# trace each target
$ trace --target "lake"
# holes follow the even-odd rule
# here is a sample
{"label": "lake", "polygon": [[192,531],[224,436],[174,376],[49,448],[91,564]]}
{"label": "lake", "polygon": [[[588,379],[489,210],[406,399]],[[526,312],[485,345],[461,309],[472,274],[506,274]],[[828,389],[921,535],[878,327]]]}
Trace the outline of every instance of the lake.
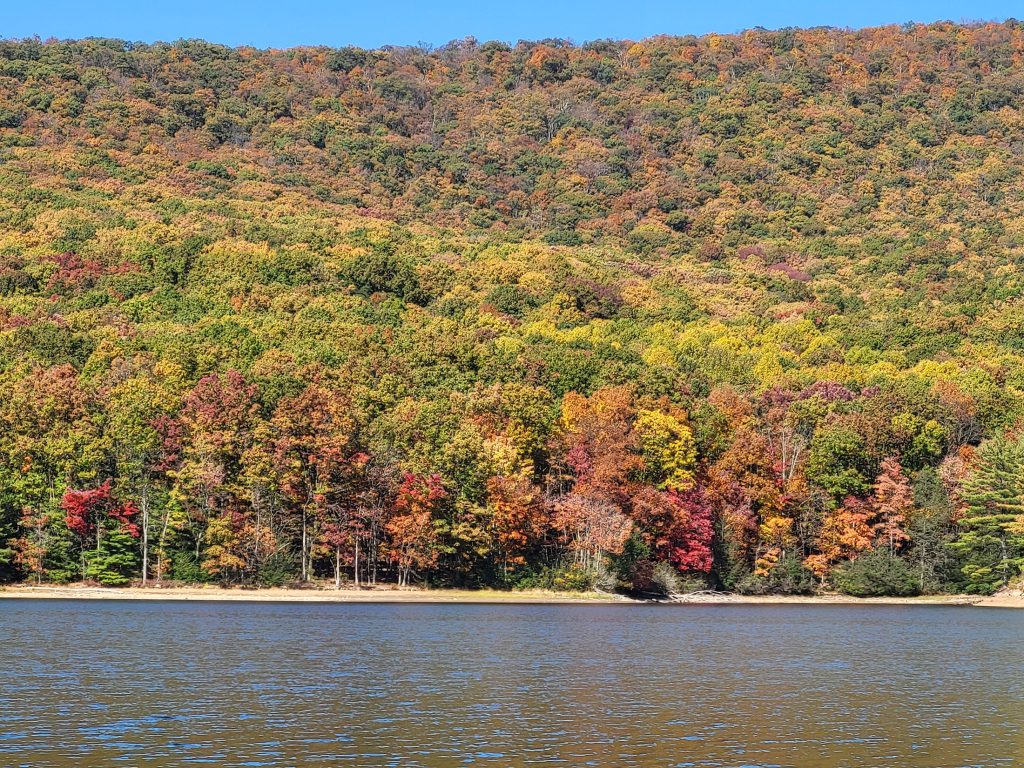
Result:
{"label": "lake", "polygon": [[1024,611],[947,606],[751,605],[724,606],[196,603],[0,599],[0,765],[7,766],[438,766],[882,766],[929,767],[1024,765]]}

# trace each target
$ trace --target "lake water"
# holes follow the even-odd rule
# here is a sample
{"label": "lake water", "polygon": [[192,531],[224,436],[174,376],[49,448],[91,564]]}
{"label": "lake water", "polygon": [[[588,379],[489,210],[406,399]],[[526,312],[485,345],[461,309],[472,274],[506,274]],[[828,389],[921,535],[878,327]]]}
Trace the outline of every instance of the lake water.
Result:
{"label": "lake water", "polygon": [[532,766],[893,766],[897,768],[1024,765],[1024,611],[954,607],[886,606],[697,606],[201,603],[0,600],[0,766]]}

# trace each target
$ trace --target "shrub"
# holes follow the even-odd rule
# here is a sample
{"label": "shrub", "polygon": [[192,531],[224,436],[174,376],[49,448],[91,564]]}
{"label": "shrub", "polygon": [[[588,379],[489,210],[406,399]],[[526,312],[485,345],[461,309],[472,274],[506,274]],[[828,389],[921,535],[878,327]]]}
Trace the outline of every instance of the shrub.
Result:
{"label": "shrub", "polygon": [[280,552],[274,554],[263,563],[256,579],[256,583],[262,587],[280,587],[295,579],[298,568],[297,559],[293,553]]}
{"label": "shrub", "polygon": [[742,579],[736,586],[736,590],[742,594],[756,595],[763,594],[810,594],[814,592],[816,584],[814,576],[803,564],[799,558],[791,556],[785,556],[778,561],[767,576],[760,576],[751,574]]}
{"label": "shrub", "polygon": [[174,580],[189,583],[205,583],[211,580],[210,575],[202,568],[194,555],[189,552],[179,551],[172,554],[171,559],[170,577]]}
{"label": "shrub", "polygon": [[902,559],[889,553],[884,549],[876,549],[838,567],[833,574],[833,583],[839,591],[849,595],[861,597],[876,596],[905,596],[918,594],[919,590],[916,576],[912,568]]}
{"label": "shrub", "polygon": [[618,585],[618,581],[614,573],[602,565],[592,569],[587,569],[575,564],[546,567],[535,573],[524,573],[514,581],[514,588],[522,590],[535,589],[544,589],[556,591],[613,591]]}

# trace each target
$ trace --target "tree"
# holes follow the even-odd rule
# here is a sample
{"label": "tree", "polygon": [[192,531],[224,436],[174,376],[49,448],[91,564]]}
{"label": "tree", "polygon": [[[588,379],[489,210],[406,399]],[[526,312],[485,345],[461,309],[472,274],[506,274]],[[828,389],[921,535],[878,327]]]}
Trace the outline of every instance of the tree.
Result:
{"label": "tree", "polygon": [[807,476],[827,491],[837,500],[850,495],[861,495],[868,489],[867,473],[870,462],[863,436],[849,427],[836,426],[819,430],[812,439],[807,466]]}
{"label": "tree", "polygon": [[175,416],[159,415],[150,422],[150,426],[155,433],[159,446],[155,461],[147,468],[161,482],[161,490],[166,490],[166,498],[158,520],[155,572],[158,581],[163,579],[167,572],[168,550],[168,542],[173,529],[181,524],[180,507],[172,492],[174,479],[181,464],[182,443],[184,430],[181,423]]}
{"label": "tree", "polygon": [[759,548],[755,561],[754,574],[761,576],[768,576],[780,560],[790,554],[796,543],[793,519],[781,514],[773,514],[763,519],[758,529]]}
{"label": "tree", "polygon": [[331,521],[323,523],[320,529],[320,540],[332,555],[334,563],[334,580],[336,589],[341,589],[342,552],[347,550],[353,541],[353,535],[348,524],[348,519],[337,521]]}
{"label": "tree", "polygon": [[367,484],[367,466],[371,458],[366,453],[356,453],[343,464],[336,465],[336,470],[342,470],[337,477],[339,482],[327,493],[318,495],[316,500],[318,513],[318,544],[333,558],[335,588],[340,589],[342,565],[352,564],[354,584],[358,587],[360,582],[359,572],[362,543],[367,533],[368,523],[372,526],[374,522],[372,515],[365,502],[371,498]]}
{"label": "tree", "polygon": [[643,468],[643,458],[636,453],[637,436],[633,429],[634,413],[631,390],[621,387],[600,389],[588,398],[574,393],[567,394],[563,400],[561,426],[553,448],[569,473],[566,479],[571,481],[574,493],[597,497],[615,504],[624,504],[629,498],[632,486],[631,475]]}
{"label": "tree", "polygon": [[[74,535],[65,524],[65,515],[60,505],[64,492],[71,486],[93,482],[107,446],[99,428],[94,395],[81,385],[73,368],[68,364],[48,368],[32,367],[13,380],[0,378],[0,386],[6,394],[0,400],[0,507],[5,515],[11,515],[10,528],[20,529],[24,553],[46,541],[42,567],[53,577],[64,581],[82,575],[84,563]],[[27,519],[33,520],[26,531],[20,523]]]}
{"label": "tree", "polygon": [[155,371],[144,371],[114,384],[107,393],[105,431],[112,445],[123,492],[136,495],[140,512],[141,578],[144,587],[147,583],[150,571],[150,536],[154,521],[154,506],[161,511],[155,520],[158,525],[158,554],[157,579],[162,578],[164,550],[171,514],[168,494],[170,479],[167,472],[175,463],[180,448],[172,416],[179,404],[176,390],[180,385],[180,371],[163,365]]}
{"label": "tree", "polygon": [[861,553],[873,547],[875,536],[870,521],[873,513],[866,503],[853,497],[848,497],[842,504],[826,516],[818,541],[818,552],[808,557],[805,562],[808,568],[824,583],[830,572],[832,566],[838,561],[855,558]]}
{"label": "tree", "polygon": [[894,458],[886,458],[881,465],[881,471],[874,484],[872,497],[870,501],[876,520],[873,526],[880,545],[886,546],[892,556],[910,539],[905,530],[908,519],[914,514],[914,495],[910,481],[903,473],[899,461]]}
{"label": "tree", "polygon": [[704,574],[710,573],[713,563],[712,541],[714,534],[713,511],[701,488],[696,485],[686,490],[657,491],[653,489],[646,489],[634,498],[634,520],[639,527],[641,535],[658,559],[669,562],[680,571]]}
{"label": "tree", "polygon": [[718,536],[719,577],[729,587],[748,573],[754,564],[759,546],[758,533],[761,522],[780,515],[784,502],[780,487],[780,478],[772,463],[767,440],[748,424],[736,430],[731,445],[709,469],[705,492],[714,509]]}
{"label": "tree", "polygon": [[189,529],[195,562],[202,564],[207,573],[227,578],[231,574],[240,575],[251,564],[245,555],[247,548],[245,533],[257,533],[257,542],[262,540],[259,528],[249,525],[250,497],[245,483],[243,458],[252,447],[255,436],[262,428],[256,390],[238,371],[230,370],[223,375],[211,375],[201,378],[185,398],[181,414],[183,433],[180,465],[174,473],[174,497],[185,509],[184,526]]}
{"label": "tree", "polygon": [[632,521],[625,512],[629,507],[635,485],[632,476],[643,468],[643,459],[636,453],[637,439],[632,423],[634,414],[631,390],[618,387],[599,390],[588,398],[570,392],[564,399],[560,431],[553,446],[566,472],[559,479],[567,484],[559,489],[566,492],[553,495],[548,500],[553,527],[561,532],[562,540],[568,547],[576,565],[588,570],[595,570],[606,556],[620,553],[632,530]]}
{"label": "tree", "polygon": [[248,561],[240,555],[240,525],[230,513],[224,513],[210,519],[207,524],[204,536],[204,543],[202,567],[207,573],[216,576],[244,570],[248,565]]}
{"label": "tree", "polygon": [[21,535],[11,540],[10,545],[13,550],[13,558],[16,565],[25,573],[36,580],[40,584],[47,572],[45,561],[49,547],[51,518],[45,513],[37,513],[30,509],[25,509],[19,521],[19,528]]}
{"label": "tree", "polygon": [[910,545],[906,556],[908,561],[916,565],[919,589],[922,593],[937,592],[956,587],[956,582],[960,581],[960,558],[949,546],[954,536],[954,506],[939,472],[931,468],[924,468],[914,475],[914,514],[910,517],[907,532],[910,538]]}
{"label": "tree", "polygon": [[[301,578],[305,581],[312,577],[312,547],[317,538],[316,523],[326,518],[328,499],[335,499],[332,503],[335,514],[339,509],[337,499],[351,496],[350,467],[353,425],[348,401],[336,391],[314,382],[295,397],[284,397],[279,402],[270,423],[273,436],[273,460],[282,493],[298,510],[300,537]],[[340,532],[336,529],[332,541],[341,542]],[[334,550],[336,565],[341,551]]]}
{"label": "tree", "polygon": [[990,593],[1006,585],[1024,569],[1024,437],[1017,435],[1001,435],[982,444],[978,451],[977,462],[962,491],[966,509],[959,523],[963,531],[952,546],[966,558],[963,570],[969,592]]}
{"label": "tree", "polygon": [[407,586],[413,570],[433,567],[437,562],[439,555],[436,523],[441,507],[449,497],[438,475],[422,476],[407,472],[403,479],[394,503],[394,514],[386,524],[386,530],[390,537],[390,557],[397,567],[399,586]]}
{"label": "tree", "polygon": [[68,490],[64,495],[61,502],[67,528],[78,537],[82,554],[82,578],[94,578],[102,584],[113,585],[128,582],[136,563],[133,539],[139,538],[140,529],[136,521],[138,511],[132,502],[120,503],[112,495],[110,479],[96,488],[83,490]]}
{"label": "tree", "polygon": [[489,523],[503,579],[507,583],[511,569],[526,564],[527,556],[540,540],[546,529],[546,520],[538,489],[532,483],[525,470],[515,475],[491,477],[487,482]]}
{"label": "tree", "polygon": [[712,509],[703,492],[696,488],[685,491],[669,491],[672,504],[682,509],[684,521],[676,530],[671,542],[670,559],[680,570],[707,574],[711,571],[713,563],[712,537],[714,533]]}
{"label": "tree", "polygon": [[620,554],[632,531],[632,521],[622,513],[615,504],[593,496],[571,493],[557,499],[552,506],[552,525],[562,533],[562,538],[573,554],[574,563],[585,570],[592,571],[601,564],[604,556]]}
{"label": "tree", "polygon": [[646,471],[660,487],[684,490],[693,484],[696,454],[692,430],[676,415],[660,411],[644,410],[639,412],[635,424],[641,450],[644,458]]}
{"label": "tree", "polygon": [[361,490],[356,500],[356,505],[350,520],[353,539],[353,581],[357,587],[361,584],[360,567],[362,563],[363,583],[377,584],[378,567],[388,554],[385,550],[385,538],[387,523],[391,516],[395,481],[391,467],[372,463],[360,464],[362,468]]}

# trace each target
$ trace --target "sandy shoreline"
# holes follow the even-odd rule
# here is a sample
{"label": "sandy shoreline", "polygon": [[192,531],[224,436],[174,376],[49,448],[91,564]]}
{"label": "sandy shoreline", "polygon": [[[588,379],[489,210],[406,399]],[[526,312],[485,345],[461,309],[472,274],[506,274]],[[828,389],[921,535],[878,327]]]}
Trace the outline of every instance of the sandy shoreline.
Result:
{"label": "sandy shoreline", "polygon": [[601,602],[613,603],[634,602],[625,597],[600,593],[564,593],[540,591],[524,591],[375,588],[361,589],[302,589],[272,588],[252,589],[209,587],[139,587],[121,588],[74,586],[20,586],[0,587],[0,598],[28,598],[192,601],[287,602],[488,603],[530,603],[575,604]]}
{"label": "sandy shoreline", "polygon": [[[371,589],[232,589],[216,587],[151,587],[112,588],[77,586],[17,586],[0,587],[0,599],[34,598],[124,600],[295,602],[433,603],[532,604],[642,604],[646,602],[608,593],[565,593],[536,590],[522,591],[375,588]],[[967,595],[949,595],[899,598],[858,598],[839,595],[805,596],[748,596],[729,594],[699,594],[678,599],[675,604],[763,604],[799,604],[816,605],[839,604],[864,605],[968,605],[989,607],[1024,608],[1024,593],[1013,592],[987,597]]]}

